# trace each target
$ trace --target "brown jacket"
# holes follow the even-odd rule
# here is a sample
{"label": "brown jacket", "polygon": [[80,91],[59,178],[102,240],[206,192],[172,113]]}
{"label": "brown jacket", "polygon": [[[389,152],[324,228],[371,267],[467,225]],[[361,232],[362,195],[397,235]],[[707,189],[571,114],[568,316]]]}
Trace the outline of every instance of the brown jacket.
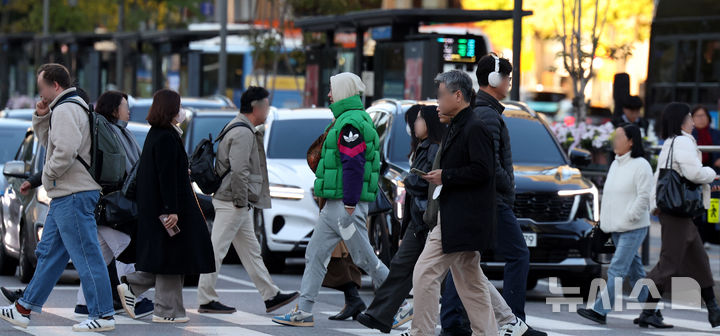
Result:
{"label": "brown jacket", "polygon": [[[226,175],[218,189],[214,194],[214,198],[224,201],[232,201],[236,207],[244,207],[250,205],[257,208],[263,209],[271,207],[266,157],[263,142],[263,133],[255,129],[251,131],[245,127],[235,127],[228,132],[218,145],[216,165],[216,173],[222,176],[229,168],[231,172]],[[253,125],[244,114],[239,113],[228,125],[238,122],[244,122],[252,127]]]}

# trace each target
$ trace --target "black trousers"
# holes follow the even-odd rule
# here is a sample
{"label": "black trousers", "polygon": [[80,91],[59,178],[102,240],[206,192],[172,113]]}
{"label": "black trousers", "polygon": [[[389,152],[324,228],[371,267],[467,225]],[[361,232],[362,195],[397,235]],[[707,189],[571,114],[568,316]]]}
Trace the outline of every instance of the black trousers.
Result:
{"label": "black trousers", "polygon": [[376,290],[374,299],[365,313],[371,316],[387,326],[392,326],[395,315],[412,288],[413,271],[416,263],[424,247],[428,232],[424,227],[420,228],[416,225],[410,224],[405,233],[401,245],[391,261],[389,269],[389,273],[387,277],[380,287]]}

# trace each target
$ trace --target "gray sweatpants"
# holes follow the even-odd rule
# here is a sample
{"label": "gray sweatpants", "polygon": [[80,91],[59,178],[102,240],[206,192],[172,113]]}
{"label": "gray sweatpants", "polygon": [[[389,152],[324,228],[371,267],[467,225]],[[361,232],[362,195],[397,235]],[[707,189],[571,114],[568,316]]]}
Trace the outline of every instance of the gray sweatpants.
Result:
{"label": "gray sweatpants", "polygon": [[299,302],[299,309],[307,312],[311,312],[321,285],[326,274],[332,251],[341,239],[344,241],[355,264],[371,276],[376,287],[384,281],[388,274],[388,269],[377,257],[369,241],[366,223],[368,208],[368,202],[358,203],[352,216],[348,214],[344,207],[342,200],[328,200],[326,204],[320,213],[319,219],[306,250],[306,264],[301,284],[301,294]]}

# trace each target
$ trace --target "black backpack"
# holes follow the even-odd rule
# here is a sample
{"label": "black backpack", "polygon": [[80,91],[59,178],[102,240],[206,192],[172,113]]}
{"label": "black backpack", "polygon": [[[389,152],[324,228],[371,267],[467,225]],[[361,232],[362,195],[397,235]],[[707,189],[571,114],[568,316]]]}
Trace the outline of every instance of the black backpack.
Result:
{"label": "black backpack", "polygon": [[191,178],[201,190],[204,194],[211,194],[217,191],[224,178],[231,170],[229,167],[220,177],[215,170],[215,162],[216,154],[214,148],[215,143],[220,142],[227,133],[233,128],[242,126],[247,128],[253,132],[253,128],[245,122],[238,122],[233,124],[227,125],[213,142],[211,134],[208,138],[201,140],[194,150],[189,161],[191,173]]}

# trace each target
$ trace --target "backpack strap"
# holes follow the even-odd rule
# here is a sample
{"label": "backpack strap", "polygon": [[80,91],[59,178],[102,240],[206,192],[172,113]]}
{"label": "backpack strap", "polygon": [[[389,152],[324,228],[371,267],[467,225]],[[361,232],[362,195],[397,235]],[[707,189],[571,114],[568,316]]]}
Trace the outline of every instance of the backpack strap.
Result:
{"label": "backpack strap", "polygon": [[[70,99],[74,97],[78,97],[77,93],[71,92],[62,97],[61,100],[53,107],[55,108],[60,105],[66,103],[71,103],[75,104],[79,106],[87,113],[89,122],[89,129],[91,140],[91,149],[90,153],[92,159],[93,151],[92,146],[94,146],[94,142],[92,140],[93,132],[92,111],[93,110],[91,106],[87,106],[81,103],[75,99]],[[80,155],[76,155],[76,157],[81,164],[89,171],[91,167]],[[49,128],[52,128],[51,123],[52,117],[49,120]]]}
{"label": "backpack strap", "polygon": [[[237,127],[241,127],[241,126],[246,128],[253,132],[253,128],[248,124],[244,122],[235,122],[237,123],[230,124],[225,127],[217,137],[213,143],[217,143],[221,141],[228,132],[232,129]],[[231,169],[229,167],[226,170],[220,177],[221,181],[223,179],[230,173]]]}

